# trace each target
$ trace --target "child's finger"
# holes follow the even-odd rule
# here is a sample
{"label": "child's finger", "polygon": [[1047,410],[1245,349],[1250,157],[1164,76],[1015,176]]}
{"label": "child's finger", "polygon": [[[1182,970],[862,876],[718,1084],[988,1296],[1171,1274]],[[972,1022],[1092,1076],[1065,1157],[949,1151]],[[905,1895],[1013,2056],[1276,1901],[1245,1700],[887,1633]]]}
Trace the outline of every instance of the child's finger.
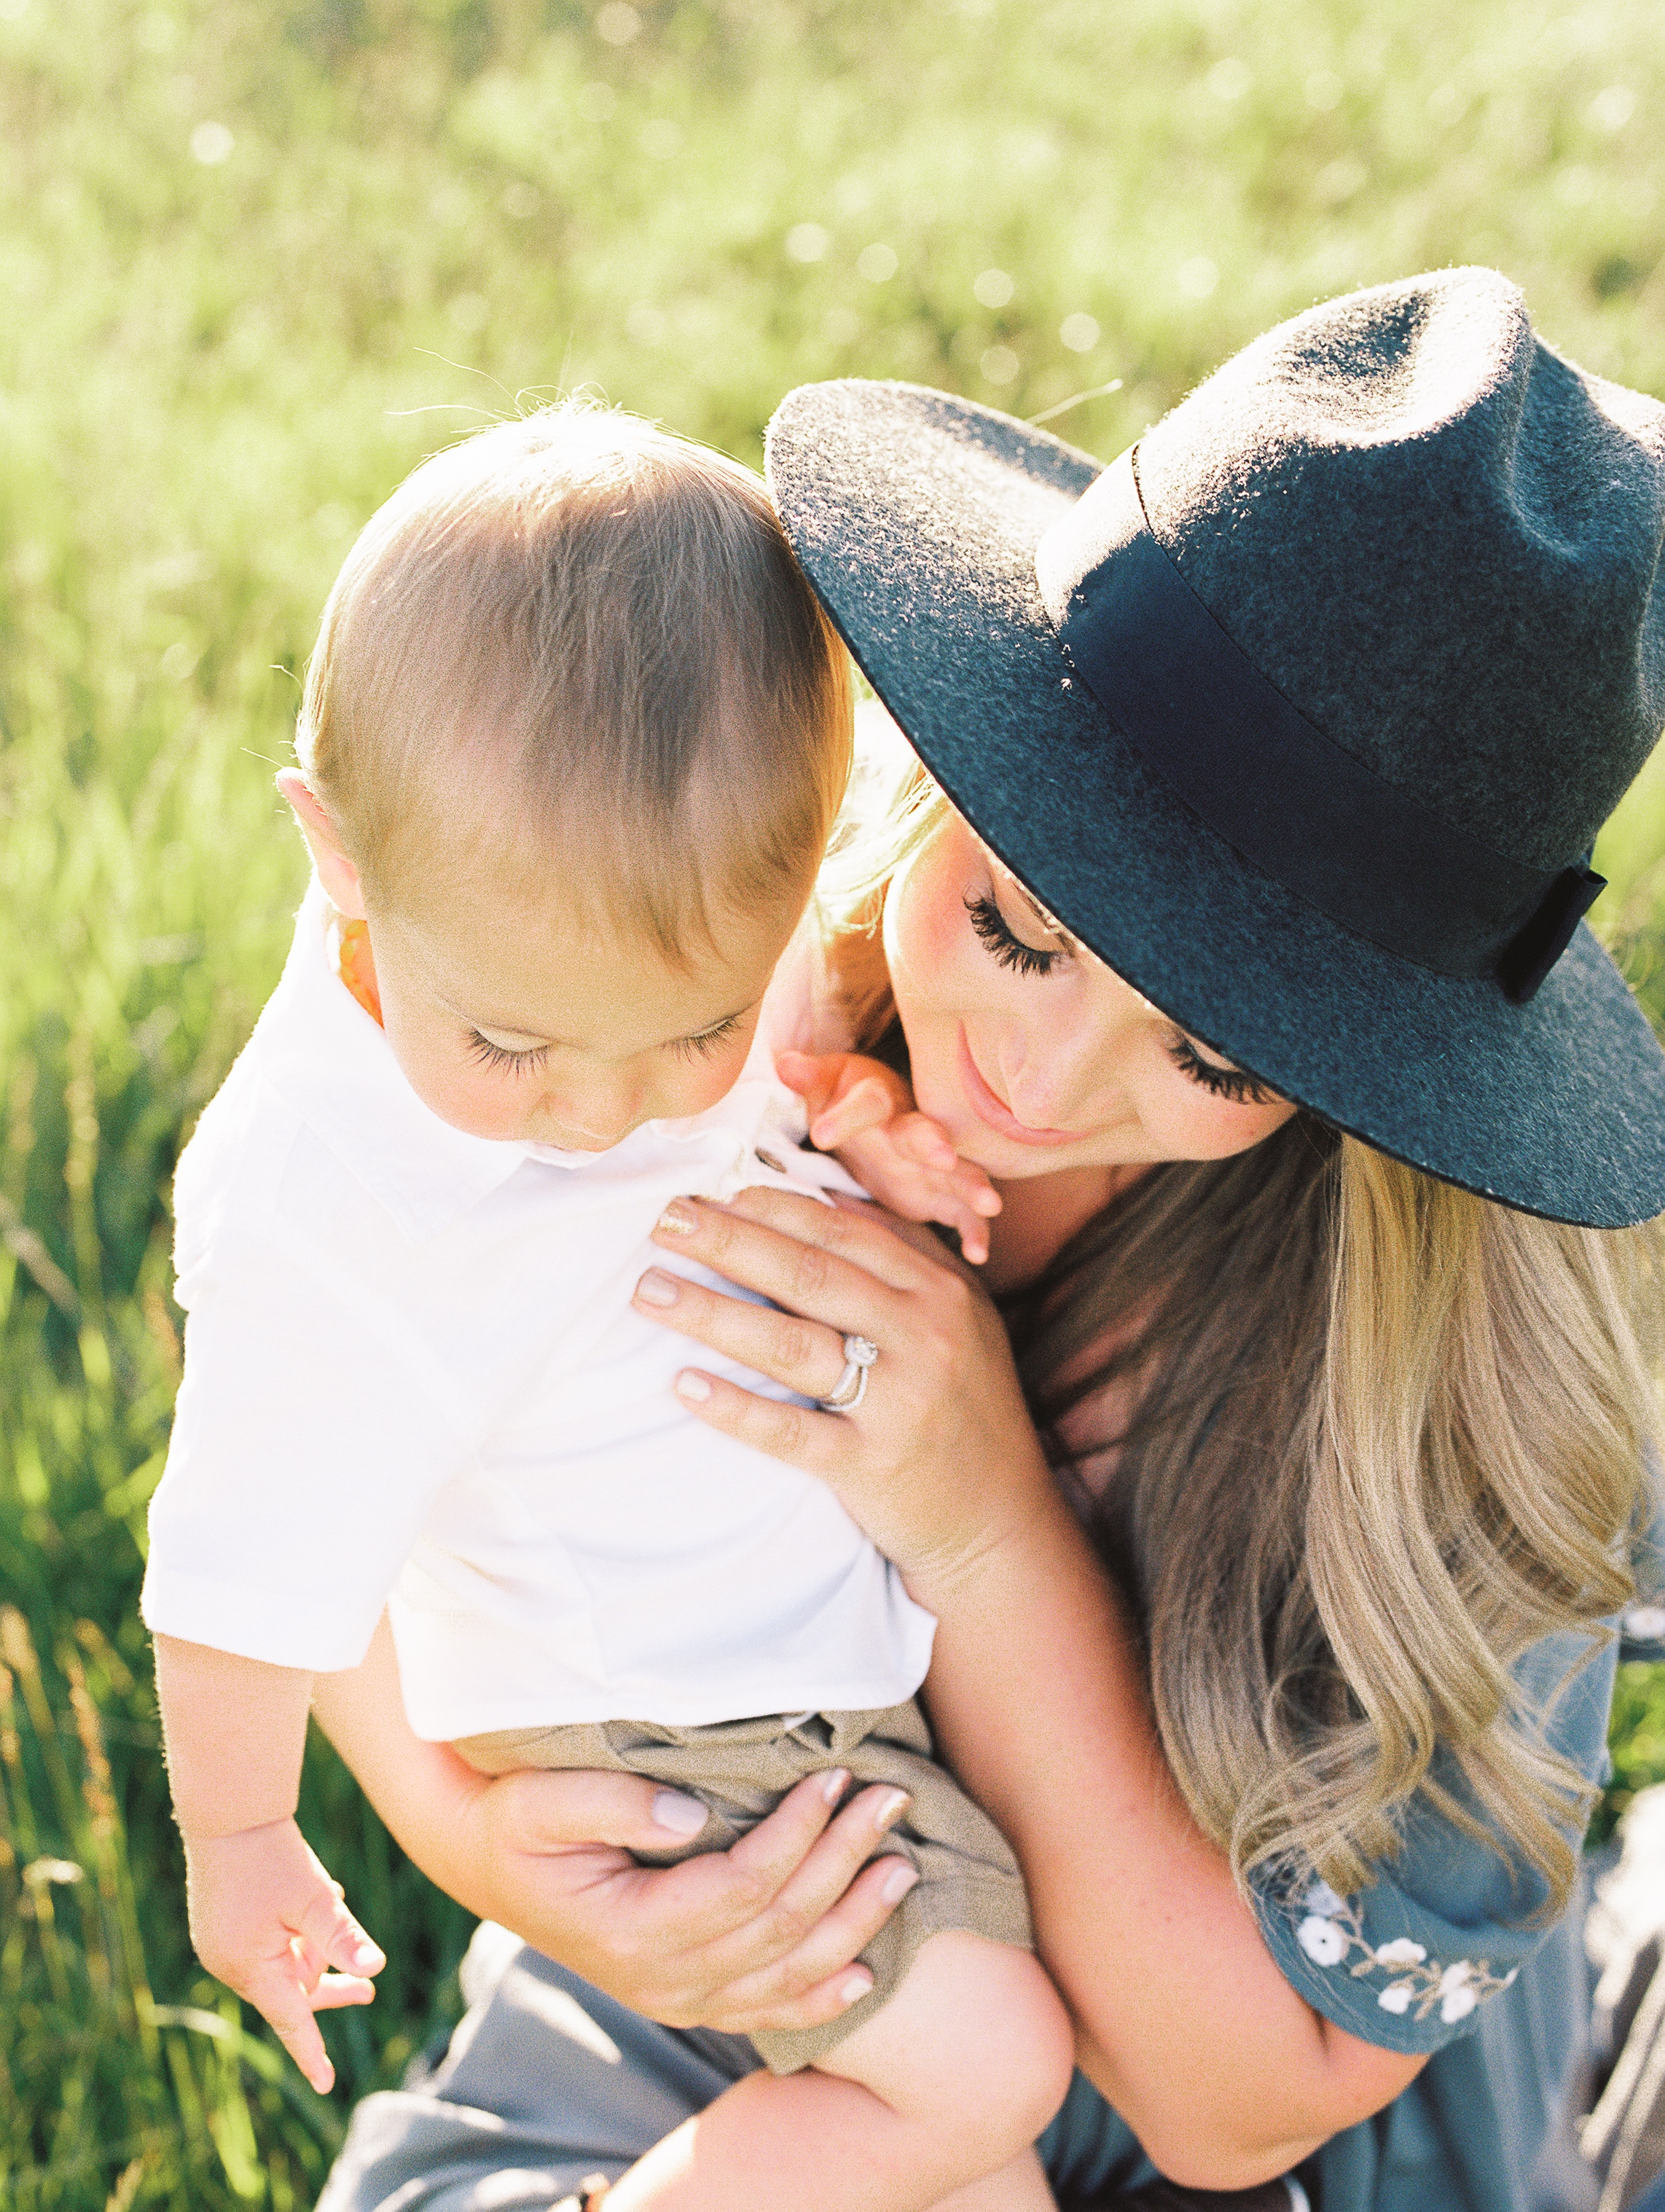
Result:
{"label": "child's finger", "polygon": [[838,1073],[843,1063],[843,1055],[821,1056],[787,1049],[775,1054],[775,1066],[780,1079],[805,1099],[811,1122],[825,1108],[836,1088]]}
{"label": "child's finger", "polygon": [[896,1099],[885,1084],[877,1076],[865,1077],[811,1120],[811,1139],[821,1150],[832,1150],[872,1129],[890,1123],[895,1114]]}
{"label": "child's finger", "polygon": [[371,2003],[376,1996],[375,1984],[364,1978],[329,1972],[323,1975],[311,1991],[309,2002],[314,2011]]}
{"label": "child's finger", "polygon": [[380,1972],[386,1964],[386,1955],[345,1906],[337,1885],[331,1885],[334,1895],[326,1891],[315,1893],[301,1918],[297,1931],[308,1955],[320,1967],[326,1965],[356,1974],[371,1975]]}
{"label": "child's finger", "polygon": [[264,1961],[240,1993],[261,2012],[312,2087],[320,2094],[327,2094],[334,2083],[334,2071],[313,2014],[311,1997],[301,1984],[293,1957]]}
{"label": "child's finger", "polygon": [[887,1133],[901,1150],[923,1167],[945,1173],[953,1171],[959,1164],[957,1153],[939,1124],[929,1117],[916,1112],[896,1119]]}
{"label": "child's finger", "polygon": [[949,1224],[958,1234],[963,1259],[975,1265],[982,1265],[988,1257],[989,1243],[982,1216],[958,1207]]}
{"label": "child's finger", "polygon": [[931,1180],[922,1210],[925,1217],[953,1231],[958,1237],[963,1258],[975,1266],[982,1264],[988,1257],[988,1237],[983,1213],[974,1206],[967,1194],[955,1188],[953,1182]]}
{"label": "child's finger", "polygon": [[951,1180],[957,1194],[978,1215],[991,1218],[1002,1210],[1003,1200],[988,1181],[983,1170],[973,1163],[958,1162]]}

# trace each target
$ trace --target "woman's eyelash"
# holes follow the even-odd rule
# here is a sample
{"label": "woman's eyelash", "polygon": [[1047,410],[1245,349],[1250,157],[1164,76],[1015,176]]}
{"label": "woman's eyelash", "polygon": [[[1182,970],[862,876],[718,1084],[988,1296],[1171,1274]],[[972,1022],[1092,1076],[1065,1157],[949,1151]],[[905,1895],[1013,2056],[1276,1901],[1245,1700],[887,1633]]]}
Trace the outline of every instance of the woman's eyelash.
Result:
{"label": "woman's eyelash", "polygon": [[1213,1095],[1237,1103],[1268,1104],[1273,1103],[1273,1095],[1255,1078],[1243,1070],[1222,1068],[1204,1059],[1182,1034],[1168,1044],[1169,1056],[1187,1077]]}
{"label": "woman's eyelash", "polygon": [[470,1054],[477,1063],[495,1071],[510,1071],[517,1074],[531,1072],[543,1063],[547,1057],[549,1048],[544,1046],[515,1051],[496,1045],[477,1030],[470,1032]]}
{"label": "woman's eyelash", "polygon": [[743,1016],[735,1013],[706,1032],[678,1040],[673,1048],[680,1056],[707,1055],[732,1036],[740,1025]]}
{"label": "woman's eyelash", "polygon": [[1001,965],[1028,976],[1046,976],[1064,955],[1060,951],[1042,951],[1025,944],[1012,933],[994,898],[987,894],[968,894],[963,902],[973,931]]}

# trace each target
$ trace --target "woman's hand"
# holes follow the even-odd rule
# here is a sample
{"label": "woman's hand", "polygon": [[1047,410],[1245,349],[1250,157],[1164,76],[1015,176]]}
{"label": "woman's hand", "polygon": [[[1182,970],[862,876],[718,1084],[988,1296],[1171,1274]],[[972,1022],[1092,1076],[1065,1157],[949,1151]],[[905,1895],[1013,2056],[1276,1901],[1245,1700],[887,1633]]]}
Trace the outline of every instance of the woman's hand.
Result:
{"label": "woman's hand", "polygon": [[403,1847],[432,1879],[473,1912],[498,1921],[634,2010],[672,2026],[705,2026],[737,2033],[805,2027],[835,2018],[872,1985],[870,1970],[854,1961],[894,1910],[914,1870],[894,1856],[865,1865],[875,1841],[906,1804],[893,1789],[871,1787],[835,1811],[849,1778],[841,1771],[807,1778],[735,1847],[659,1870],[638,1866],[631,1852],[662,1851],[685,1843],[704,1816],[696,1802],[633,1775],[590,1771],[516,1772],[493,1778],[478,1773],[447,1747],[416,1739],[404,1715],[391,1637],[385,1620],[361,1668],[315,1680],[313,1713]]}
{"label": "woman's hand", "polygon": [[638,1310],[813,1400],[833,1392],[845,1367],[844,1335],[866,1336],[880,1349],[862,1405],[849,1413],[832,1413],[760,1396],[696,1370],[685,1370],[676,1386],[684,1402],[707,1424],[826,1480],[926,1604],[1035,1515],[1056,1504],[1051,1481],[1023,1399],[1003,1326],[989,1298],[939,1245],[853,1203],[830,1207],[791,1194],[753,1188],[727,1205],[680,1199],[665,1210],[653,1240],[771,1299],[776,1310],[739,1301],[665,1271],[650,1270],[635,1292]]}
{"label": "woman's hand", "polygon": [[1026,1875],[1041,1956],[1077,2021],[1079,2062],[1170,2178],[1200,2190],[1242,2190],[1288,2170],[1324,2138],[1384,2106],[1423,2063],[1368,2045],[1328,2027],[1281,1977],[1223,1854],[1201,1835],[1173,1784],[1154,1732],[1140,1639],[1049,1479],[1024,1407],[998,1315],[945,1252],[920,1249],[866,1209],[833,1210],[786,1194],[752,1189],[728,1206],[678,1200],[655,1238],[776,1302],[775,1312],[653,1271],[636,1293],[640,1309],[814,1399],[837,1387],[846,1333],[866,1335],[881,1348],[862,1406],[846,1416],[773,1401],[694,1370],[678,1386],[702,1419],[827,1479],[939,1619],[927,1697],[940,1754],[1012,1841]]}

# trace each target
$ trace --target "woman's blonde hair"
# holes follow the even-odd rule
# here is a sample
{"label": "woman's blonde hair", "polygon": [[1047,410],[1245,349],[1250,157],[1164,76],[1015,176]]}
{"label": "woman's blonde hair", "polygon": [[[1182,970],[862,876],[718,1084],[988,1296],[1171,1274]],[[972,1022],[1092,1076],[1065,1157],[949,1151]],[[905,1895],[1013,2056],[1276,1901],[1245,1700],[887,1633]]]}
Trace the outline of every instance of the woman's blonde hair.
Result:
{"label": "woman's blonde hair", "polygon": [[[1658,1430],[1659,1340],[1665,1292],[1659,1227],[1601,1232],[1532,1218],[1433,1179],[1300,1113],[1251,1150],[1224,1160],[1152,1168],[1079,1232],[1006,1310],[1030,1403],[1103,1554],[1130,1595],[1146,1638],[1154,1711],[1168,1762],[1201,1829],[1230,1856],[1239,1881],[1321,1876],[1344,1897],[1368,1886],[1401,1846],[1405,1820],[1418,1796],[1501,1846],[1522,1877],[1522,1914],[1553,1913],[1567,1899],[1592,1790],[1545,1737],[1553,1701],[1603,1637],[1599,1624],[1635,1595],[1629,1555]],[[888,872],[927,836],[943,804],[917,775],[862,871],[846,862],[842,908],[851,1002],[870,1041],[890,1019],[872,939]],[[1583,1631],[1559,1688],[1535,1700],[1513,1662],[1559,1630]],[[1136,1407],[1125,1434],[1084,1434],[1097,1395],[1120,1383]],[[1115,1455],[1102,1490],[1091,1481],[1098,1450]]]}
{"label": "woman's blonde hair", "polygon": [[305,770],[374,894],[387,903],[433,896],[434,872],[477,859],[526,884],[556,882],[603,932],[626,929],[679,962],[695,936],[710,942],[717,915],[805,893],[846,786],[851,747],[848,658],[793,558],[760,478],[737,461],[618,410],[573,400],[485,428],[422,464],[367,524],[333,586],[309,667],[296,745]]}

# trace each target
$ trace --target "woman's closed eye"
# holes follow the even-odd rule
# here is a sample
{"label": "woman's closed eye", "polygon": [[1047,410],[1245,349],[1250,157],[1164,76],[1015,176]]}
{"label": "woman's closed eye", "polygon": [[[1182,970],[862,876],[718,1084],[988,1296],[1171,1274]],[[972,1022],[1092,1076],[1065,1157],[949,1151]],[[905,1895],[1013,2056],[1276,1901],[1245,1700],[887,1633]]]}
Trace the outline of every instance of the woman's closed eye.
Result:
{"label": "woman's closed eye", "polygon": [[1042,976],[1050,974],[1066,956],[1065,948],[1040,949],[1027,943],[1014,933],[994,897],[987,893],[967,893],[963,903],[974,933],[1001,965],[1025,975]]}
{"label": "woman's closed eye", "polygon": [[1185,1076],[1213,1095],[1236,1103],[1263,1105],[1277,1103],[1278,1096],[1245,1071],[1206,1059],[1186,1034],[1176,1031],[1167,1045],[1168,1055]]}

